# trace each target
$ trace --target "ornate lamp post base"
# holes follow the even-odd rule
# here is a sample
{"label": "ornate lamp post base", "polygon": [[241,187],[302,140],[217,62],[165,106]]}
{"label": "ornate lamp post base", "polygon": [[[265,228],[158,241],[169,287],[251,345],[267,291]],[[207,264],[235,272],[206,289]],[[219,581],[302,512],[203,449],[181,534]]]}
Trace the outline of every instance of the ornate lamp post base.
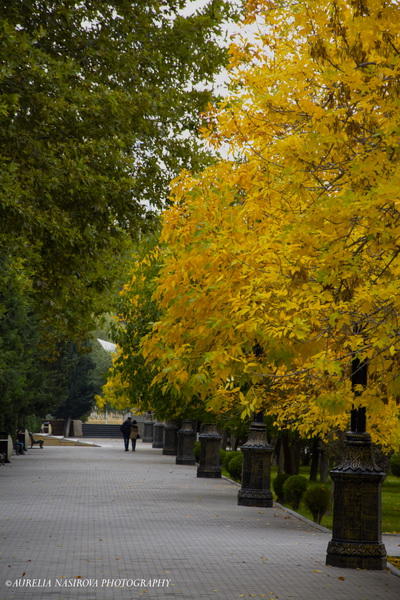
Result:
{"label": "ornate lamp post base", "polygon": [[150,443],[153,442],[153,425],[154,425],[153,421],[145,421],[144,424],[143,438],[142,441],[146,443]]}
{"label": "ornate lamp post base", "polygon": [[155,422],[153,426],[153,439],[152,448],[163,448],[163,441],[164,423],[160,422]]}
{"label": "ornate lamp post base", "polygon": [[197,477],[212,478],[221,478],[220,457],[220,453],[219,453],[222,437],[218,432],[215,424],[205,424],[202,428],[202,432],[199,436],[200,444],[200,457],[199,466],[197,470]]}
{"label": "ornate lamp post base", "polygon": [[261,490],[253,489],[241,489],[238,493],[238,505],[244,506],[263,507],[273,507],[273,499],[271,491],[265,492]]}
{"label": "ornate lamp post base", "polygon": [[249,437],[247,442],[240,447],[243,455],[242,486],[238,493],[238,504],[245,506],[272,507],[273,503],[272,494],[270,490],[270,476],[271,456],[274,449],[267,443],[266,434],[266,428],[263,422],[253,422],[250,428]]}
{"label": "ornate lamp post base", "polygon": [[386,551],[383,543],[378,544],[360,543],[339,540],[335,541],[332,540],[328,545],[327,557],[326,564],[332,566],[344,568],[349,568],[373,570],[382,570],[386,568]]}
{"label": "ornate lamp post base", "polygon": [[164,439],[163,450],[162,455],[171,455],[175,456],[177,453],[177,430],[178,428],[175,422],[169,420],[164,426]]}
{"label": "ornate lamp post base", "polygon": [[194,445],[196,437],[196,434],[193,428],[193,422],[188,420],[184,420],[181,428],[178,432],[178,447],[176,460],[176,464],[185,465],[193,465],[197,463],[194,456]]}
{"label": "ornate lamp post base", "polygon": [[386,552],[385,547],[381,540],[381,485],[385,475],[376,464],[373,456],[370,435],[366,433],[347,432],[346,437],[346,454],[343,463],[331,471],[331,476],[334,482],[333,536],[328,545],[326,563],[331,566],[381,570],[386,567]]}

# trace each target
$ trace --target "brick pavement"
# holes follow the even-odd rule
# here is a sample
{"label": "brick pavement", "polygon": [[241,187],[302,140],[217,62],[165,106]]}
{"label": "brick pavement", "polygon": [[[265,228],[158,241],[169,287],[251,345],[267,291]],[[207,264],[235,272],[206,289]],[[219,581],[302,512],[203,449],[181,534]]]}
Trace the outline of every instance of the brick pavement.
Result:
{"label": "brick pavement", "polygon": [[[339,569],[323,565],[330,535],[306,524],[278,508],[269,509],[240,507],[236,505],[237,487],[224,480],[196,479],[195,467],[174,465],[174,457],[162,456],[161,451],[139,442],[137,453],[122,452],[122,441],[107,441],[102,448],[52,447],[31,450],[25,457],[14,457],[12,464],[0,468],[0,600],[148,600],[193,599],[238,600],[242,598],[263,598],[269,600],[377,600],[398,600],[400,596],[400,578],[387,571],[377,572]],[[6,581],[35,585],[40,587],[7,587]],[[163,582],[163,587],[148,586],[155,581]],[[391,539],[393,547],[398,538]]]}

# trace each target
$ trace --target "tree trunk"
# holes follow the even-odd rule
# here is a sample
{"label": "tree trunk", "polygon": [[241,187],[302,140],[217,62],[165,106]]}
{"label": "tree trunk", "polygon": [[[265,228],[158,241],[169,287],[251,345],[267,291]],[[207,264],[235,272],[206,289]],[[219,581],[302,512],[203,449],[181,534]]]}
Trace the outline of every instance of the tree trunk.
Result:
{"label": "tree trunk", "polygon": [[317,477],[320,464],[320,452],[321,450],[320,445],[320,441],[318,437],[314,437],[312,442],[311,455],[310,475],[309,476],[310,481],[317,481]]}
{"label": "tree trunk", "polygon": [[321,445],[320,460],[319,471],[320,469],[320,481],[324,483],[328,482],[329,474],[329,459],[328,450],[326,445],[322,443]]}
{"label": "tree trunk", "polygon": [[71,417],[67,417],[66,421],[65,422],[64,437],[69,437],[70,433],[71,421]]}

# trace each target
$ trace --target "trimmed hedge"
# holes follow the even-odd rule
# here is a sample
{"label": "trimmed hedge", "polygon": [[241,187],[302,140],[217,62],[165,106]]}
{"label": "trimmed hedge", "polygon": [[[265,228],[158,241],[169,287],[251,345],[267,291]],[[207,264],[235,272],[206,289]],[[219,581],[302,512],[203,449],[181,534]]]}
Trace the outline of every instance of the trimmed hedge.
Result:
{"label": "trimmed hedge", "polygon": [[278,473],[276,477],[273,481],[273,488],[275,493],[277,497],[277,501],[281,503],[285,502],[284,501],[284,497],[283,486],[285,482],[290,476],[289,474],[281,472],[282,473]]}
{"label": "trimmed hedge", "polygon": [[229,470],[228,465],[230,464],[229,463],[233,457],[238,456],[242,454],[241,451],[226,451],[222,465],[228,472]]}
{"label": "trimmed hedge", "polygon": [[226,454],[226,450],[225,450],[221,448],[219,451],[220,459],[220,464],[223,465]]}
{"label": "trimmed hedge", "polygon": [[284,482],[283,487],[284,498],[287,503],[295,510],[299,507],[302,497],[304,493],[307,488],[308,482],[304,476],[300,475],[292,475]]}
{"label": "trimmed hedge", "polygon": [[320,484],[311,485],[304,493],[303,498],[304,503],[310,511],[312,513],[314,522],[320,523],[323,516],[327,511],[330,506],[331,498],[331,494],[329,488]]}
{"label": "trimmed hedge", "polygon": [[243,456],[241,452],[237,455],[232,457],[229,462],[228,465],[228,470],[234,479],[240,480],[241,478],[243,462]]}

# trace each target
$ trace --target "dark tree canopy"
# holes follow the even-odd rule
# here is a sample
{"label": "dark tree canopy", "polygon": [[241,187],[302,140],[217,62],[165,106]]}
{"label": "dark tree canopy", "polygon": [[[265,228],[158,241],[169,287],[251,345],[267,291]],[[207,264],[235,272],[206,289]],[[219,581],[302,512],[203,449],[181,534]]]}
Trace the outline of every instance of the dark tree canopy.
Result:
{"label": "dark tree canopy", "polygon": [[12,430],[17,422],[22,424],[26,415],[51,413],[74,416],[90,407],[98,380],[89,358],[74,343],[87,340],[99,314],[108,311],[122,278],[132,246],[142,234],[154,228],[155,214],[166,202],[169,180],[183,168],[198,169],[210,160],[196,137],[201,112],[212,97],[208,85],[226,58],[215,39],[231,10],[229,1],[211,0],[206,8],[188,17],[183,16],[184,0],[14,0],[0,2],[0,425]]}
{"label": "dark tree canopy", "polygon": [[202,83],[210,81],[224,61],[225,53],[216,42],[216,35],[229,12],[229,2],[214,0],[200,12],[185,18],[180,12],[186,2],[175,0],[81,0],[14,0],[0,4],[0,244],[26,260],[32,271],[33,290],[39,299],[42,315],[51,330],[65,331],[82,330],[92,314],[101,311],[118,274],[126,245],[152,222],[152,207],[161,207],[165,202],[170,178],[183,167],[196,169],[209,160],[195,137],[201,113],[212,96]]}

